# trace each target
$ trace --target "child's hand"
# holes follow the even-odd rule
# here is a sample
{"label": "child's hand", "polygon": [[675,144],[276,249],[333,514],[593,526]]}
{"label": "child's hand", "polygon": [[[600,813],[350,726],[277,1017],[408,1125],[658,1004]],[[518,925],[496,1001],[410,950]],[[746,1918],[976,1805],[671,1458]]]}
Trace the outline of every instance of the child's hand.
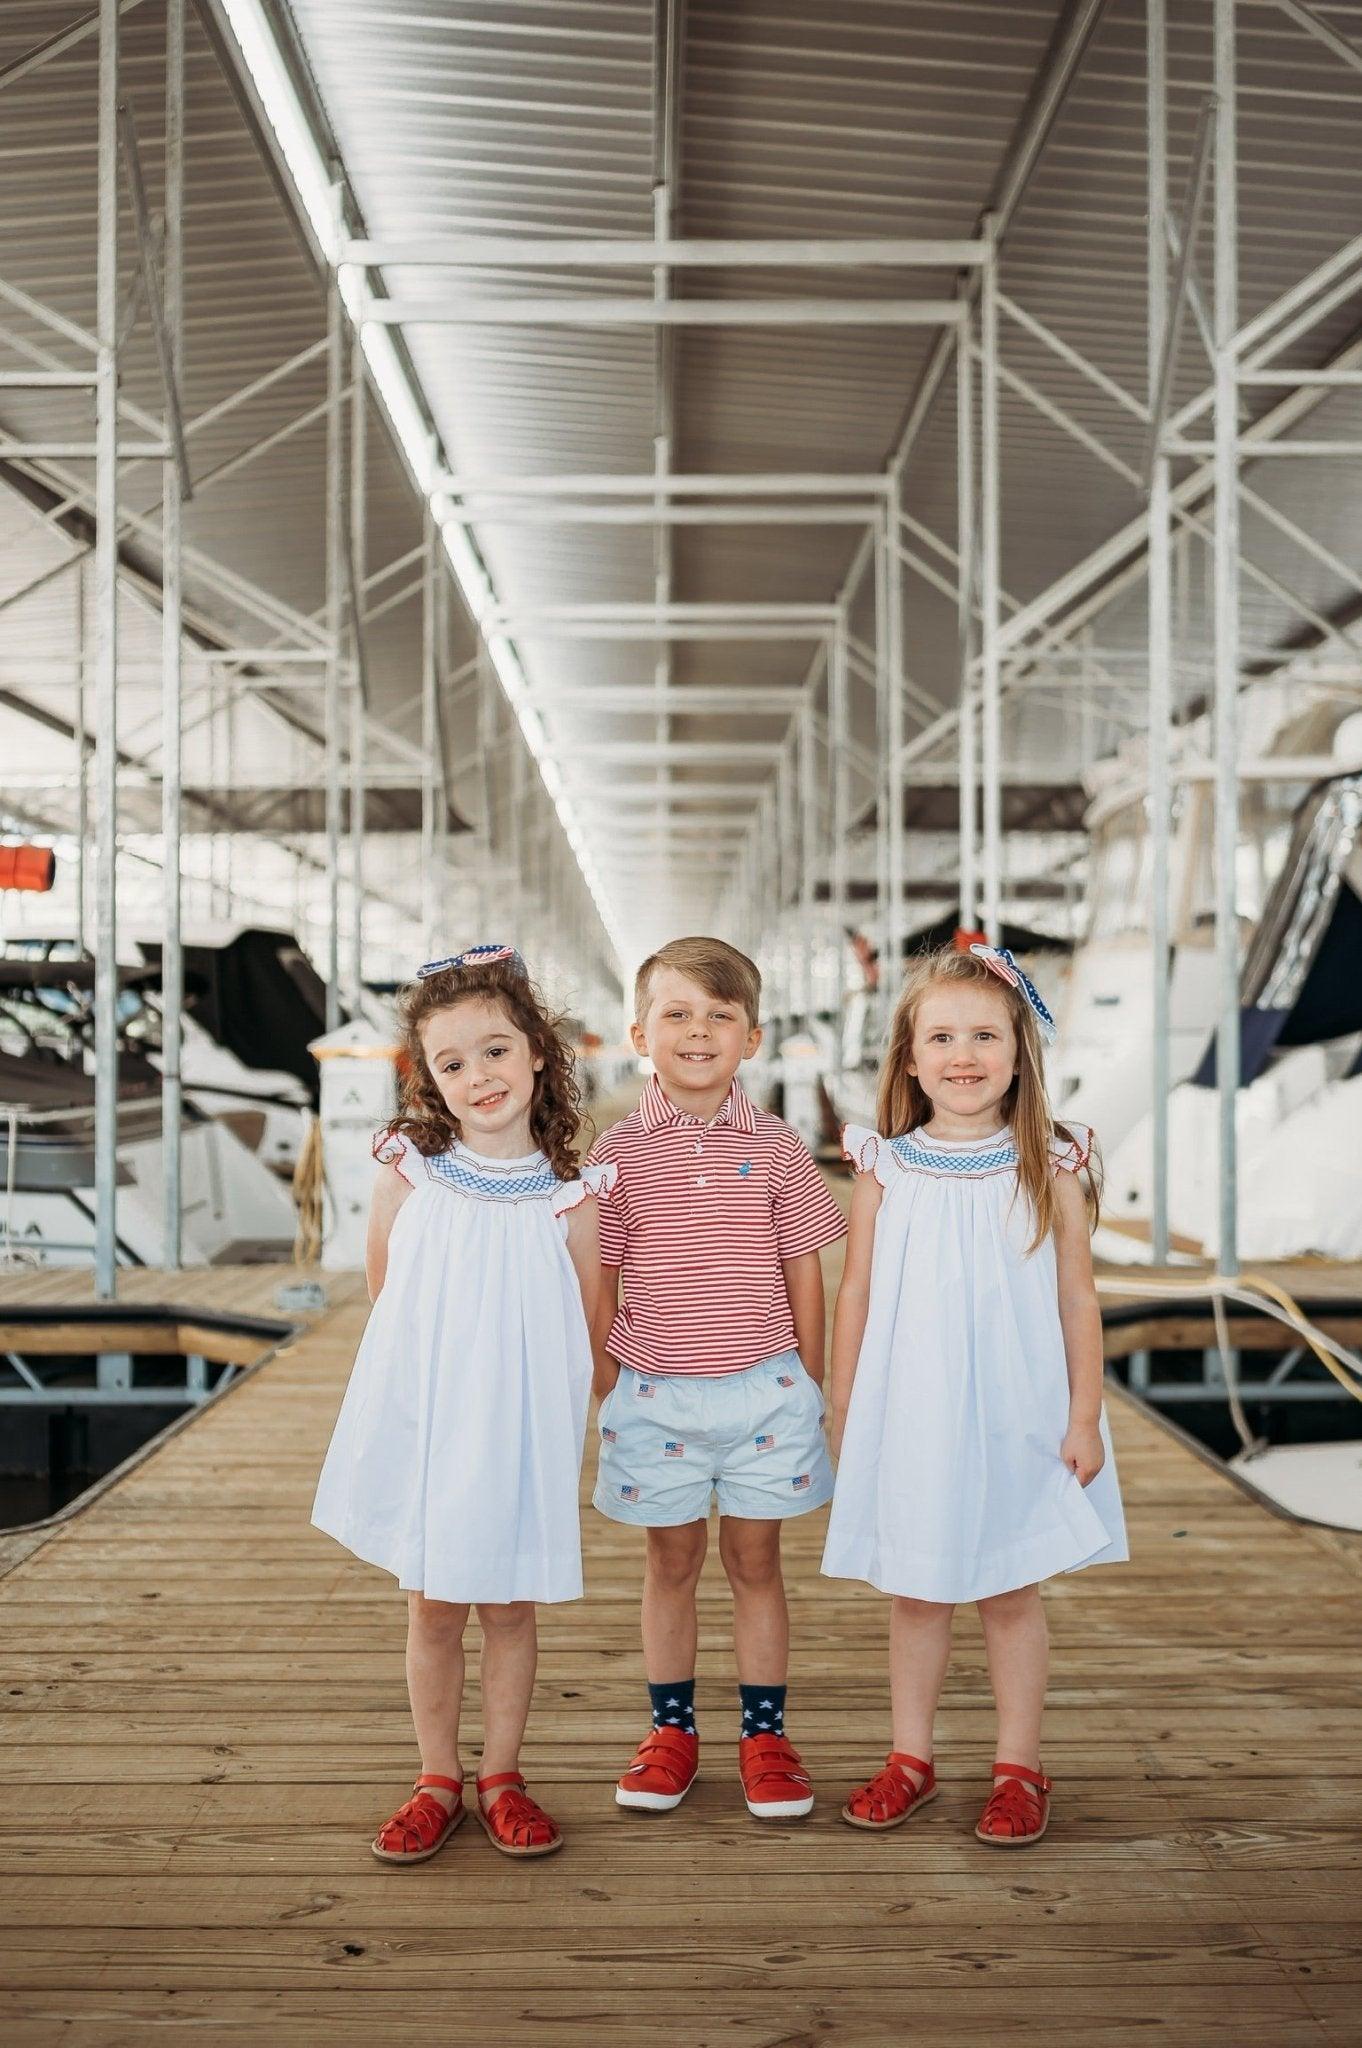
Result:
{"label": "child's hand", "polygon": [[1105,1462],[1105,1451],[1099,1427],[1096,1423],[1070,1423],[1060,1449],[1060,1460],[1078,1477],[1080,1484],[1086,1487],[1099,1473]]}

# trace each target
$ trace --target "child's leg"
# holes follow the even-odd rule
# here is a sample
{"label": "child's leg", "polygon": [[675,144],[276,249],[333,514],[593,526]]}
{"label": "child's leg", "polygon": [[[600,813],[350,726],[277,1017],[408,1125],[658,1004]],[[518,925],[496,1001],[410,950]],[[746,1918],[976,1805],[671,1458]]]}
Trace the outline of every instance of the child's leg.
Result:
{"label": "child's leg", "polygon": [[996,1759],[1039,1770],[1041,1727],[1048,1671],[1048,1631],[1039,1587],[1034,1584],[977,1602],[984,1635],[990,1678],[998,1712]]}
{"label": "child's leg", "polygon": [[530,1601],[504,1604],[478,1604],[478,1618],[484,1636],[480,1668],[482,1696],[483,1746],[480,1777],[518,1769],[518,1757],[533,1690],[537,1661],[536,1608]]}
{"label": "child's leg", "polygon": [[[406,1653],[407,1684],[423,1772],[462,1779],[458,1740],[464,1676],[463,1634],[469,1611],[468,1605],[429,1600],[419,1592],[408,1593],[409,1620]],[[432,1786],[430,1796],[451,1807],[455,1794]]]}
{"label": "child's leg", "polygon": [[[934,1719],[950,1656],[953,1605],[896,1596],[891,1601],[890,1628],[890,1668],[893,1751],[931,1761],[934,1751]],[[905,1775],[920,1784],[923,1774],[904,1767]]]}
{"label": "child's leg", "polygon": [[735,1652],[740,1685],[784,1687],[788,1671],[789,1623],[781,1567],[781,1521],[722,1516],[720,1526],[720,1553],[733,1595]]}
{"label": "child's leg", "polygon": [[670,1527],[648,1528],[641,1622],[645,1669],[649,1682],[657,1686],[694,1676],[698,1634],[696,1591],[707,1548],[708,1524],[703,1520]]}

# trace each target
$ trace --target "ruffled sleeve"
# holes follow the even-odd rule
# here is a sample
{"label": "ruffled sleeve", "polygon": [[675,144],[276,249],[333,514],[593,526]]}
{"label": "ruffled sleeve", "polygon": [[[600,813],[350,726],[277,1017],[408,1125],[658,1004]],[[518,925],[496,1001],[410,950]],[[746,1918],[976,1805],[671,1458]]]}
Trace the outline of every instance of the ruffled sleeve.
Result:
{"label": "ruffled sleeve", "polygon": [[1064,1171],[1077,1174],[1087,1170],[1092,1153],[1093,1130],[1081,1123],[1067,1123],[1065,1129],[1073,1135],[1067,1138],[1058,1129],[1053,1132],[1050,1143],[1051,1162],[1055,1171]]}
{"label": "ruffled sleeve", "polygon": [[402,1177],[410,1185],[415,1185],[413,1169],[420,1156],[407,1138],[395,1131],[383,1131],[375,1142],[372,1149],[375,1160],[382,1164],[395,1166]]}
{"label": "ruffled sleeve", "polygon": [[619,1168],[613,1161],[583,1165],[580,1176],[574,1180],[560,1183],[552,1195],[552,1206],[555,1217],[561,1217],[577,1206],[589,1195],[607,1199],[614,1187]]}
{"label": "ruffled sleeve", "polygon": [[892,1161],[892,1153],[889,1143],[877,1133],[867,1127],[849,1125],[844,1128],[842,1136],[843,1155],[859,1174],[872,1173],[882,1187],[888,1187]]}

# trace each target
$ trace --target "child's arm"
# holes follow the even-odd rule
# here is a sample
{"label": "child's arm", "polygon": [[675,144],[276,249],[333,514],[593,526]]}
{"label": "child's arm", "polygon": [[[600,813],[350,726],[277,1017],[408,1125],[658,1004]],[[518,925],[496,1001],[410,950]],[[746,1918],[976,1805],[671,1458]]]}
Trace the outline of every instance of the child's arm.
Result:
{"label": "child's arm", "polygon": [[617,1314],[621,1268],[601,1263],[598,1273],[594,1313],[590,1319],[593,1359],[593,1388],[598,1400],[603,1400],[616,1384],[620,1369],[618,1363],[607,1355],[606,1344]]}
{"label": "child's arm", "polygon": [[825,1363],[826,1324],[825,1294],[819,1254],[815,1250],[782,1261],[786,1289],[796,1334],[796,1348],[807,1373],[821,1389],[823,1383]]}
{"label": "child's arm", "polygon": [[872,1173],[859,1174],[852,1192],[844,1267],[835,1307],[832,1352],[829,1435],[833,1454],[838,1456],[868,1312],[875,1221],[885,1191]]}
{"label": "child's arm", "polygon": [[376,1176],[372,1193],[366,1236],[365,1271],[369,1298],[372,1303],[381,1291],[386,1274],[388,1241],[392,1226],[399,1209],[413,1190],[394,1164],[382,1164]]}
{"label": "child's arm", "polygon": [[567,1214],[567,1246],[578,1279],[588,1330],[594,1323],[600,1278],[598,1203],[593,1197],[579,1201]]}
{"label": "child's arm", "polygon": [[1099,1473],[1106,1459],[1099,1427],[1103,1380],[1103,1338],[1100,1307],[1093,1279],[1087,1205],[1077,1175],[1063,1170],[1055,1178],[1057,1209],[1055,1232],[1059,1311],[1064,1340],[1070,1391],[1069,1425],[1059,1452],[1062,1460],[1085,1486]]}

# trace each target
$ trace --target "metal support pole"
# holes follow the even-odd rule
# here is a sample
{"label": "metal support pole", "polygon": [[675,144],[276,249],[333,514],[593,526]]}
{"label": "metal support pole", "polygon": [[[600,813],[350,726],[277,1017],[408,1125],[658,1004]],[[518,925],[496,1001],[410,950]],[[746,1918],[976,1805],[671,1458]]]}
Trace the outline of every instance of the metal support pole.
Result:
{"label": "metal support pole", "polygon": [[894,967],[897,987],[904,950],[904,886],[905,882],[904,809],[904,783],[901,756],[904,739],[904,688],[903,568],[898,546],[901,505],[901,475],[892,465],[887,480],[885,523],[886,568],[888,697],[886,706],[888,845],[887,865],[889,898],[887,929],[887,954]]}
{"label": "metal support pole", "polygon": [[801,1003],[806,1030],[811,1030],[816,1011],[816,969],[817,937],[814,890],[814,868],[817,851],[817,790],[815,760],[815,738],[812,702],[809,698],[800,712],[798,724],[798,753],[800,816],[799,850],[800,854],[798,899],[800,926]]}
{"label": "metal support pole", "polygon": [[1148,622],[1149,648],[1147,759],[1151,869],[1150,884],[1152,1115],[1151,1259],[1155,1265],[1167,1264],[1169,1251],[1168,1172],[1170,1065],[1170,965],[1169,890],[1170,806],[1169,757],[1172,696],[1171,521],[1170,468],[1157,411],[1167,349],[1169,314],[1167,258],[1167,83],[1166,0],[1147,0],[1147,184],[1148,387],[1154,436],[1149,453]]}
{"label": "metal support pole", "polygon": [[[163,1259],[167,1269],[178,1269],[182,1261],[182,1023],[184,988],[181,924],[182,701],[182,606],[181,539],[182,487],[186,469],[182,453],[162,464],[162,765],[161,810],[163,879],[162,1040]],[[168,394],[180,393],[183,364],[183,224],[184,0],[167,0],[162,288],[164,370]]]}
{"label": "metal support pole", "polygon": [[874,530],[874,588],[876,717],[875,721],[876,743],[876,895],[880,981],[890,1007],[898,998],[900,963],[891,955],[889,935],[892,922],[890,896],[889,827],[888,813],[890,781],[888,760],[889,740],[888,732],[890,677],[888,646],[888,577],[889,555],[884,514],[880,514]]}
{"label": "metal support pole", "polygon": [[981,722],[983,894],[984,929],[991,944],[1001,940],[1001,698],[998,636],[1000,624],[1000,458],[998,257],[992,217],[985,223],[989,252],[982,276],[981,307],[982,376],[981,381]]}
{"label": "metal support pole", "polygon": [[1213,0],[1214,79],[1216,93],[1214,299],[1215,362],[1214,463],[1215,470],[1214,601],[1215,920],[1219,1010],[1216,1059],[1219,1100],[1219,1268],[1228,1275],[1237,1273],[1237,1098],[1240,1064],[1239,954],[1236,915],[1236,863],[1238,832],[1237,750],[1239,663],[1238,379],[1235,340],[1238,307],[1237,112],[1235,64],[1236,0]]}
{"label": "metal support pole", "polygon": [[347,587],[349,599],[350,719],[350,763],[349,869],[351,901],[350,996],[352,1012],[358,1015],[362,998],[364,946],[364,837],[366,821],[366,703],[361,681],[362,596],[367,566],[367,395],[362,344],[358,327],[353,332],[351,346],[349,469],[349,523],[347,553]]}
{"label": "metal support pole", "polygon": [[116,1293],[117,1051],[116,863],[118,787],[117,706],[118,212],[119,0],[100,0],[98,40],[96,355],[95,717],[96,725],[95,1166],[95,1291],[98,1298],[111,1300]]}
{"label": "metal support pole", "polygon": [[436,929],[438,896],[435,874],[436,706],[435,598],[437,533],[429,502],[424,511],[422,583],[421,664],[421,813],[420,840],[422,945],[425,960],[437,957]]}
{"label": "metal support pole", "polygon": [[327,655],[324,698],[326,886],[327,925],[326,946],[326,1029],[333,1030],[340,1024],[340,896],[341,782],[341,663],[344,614],[345,554],[343,484],[343,387],[345,378],[343,316],[337,275],[332,270],[327,283],[327,312],[328,364],[325,533]]}
{"label": "metal support pole", "polygon": [[89,789],[90,751],[87,721],[88,705],[86,594],[86,573],[83,561],[77,571],[75,594],[75,636],[77,667],[75,722],[77,789],[76,818],[77,840],[76,871],[76,941],[78,957],[89,958],[88,933],[88,890],[87,851],[89,832]]}
{"label": "metal support pole", "polygon": [[978,832],[977,809],[978,784],[977,735],[972,665],[975,651],[974,609],[976,501],[973,356],[970,315],[965,314],[957,352],[957,624],[960,705],[958,807],[959,869],[959,912],[962,928],[977,930],[978,908],[977,844]]}
{"label": "metal support pole", "polygon": [[845,989],[848,915],[848,839],[851,809],[849,690],[845,617],[840,615],[830,646],[828,723],[831,809],[830,881],[833,912],[832,927],[836,968],[835,995],[840,1048],[840,1015]]}

